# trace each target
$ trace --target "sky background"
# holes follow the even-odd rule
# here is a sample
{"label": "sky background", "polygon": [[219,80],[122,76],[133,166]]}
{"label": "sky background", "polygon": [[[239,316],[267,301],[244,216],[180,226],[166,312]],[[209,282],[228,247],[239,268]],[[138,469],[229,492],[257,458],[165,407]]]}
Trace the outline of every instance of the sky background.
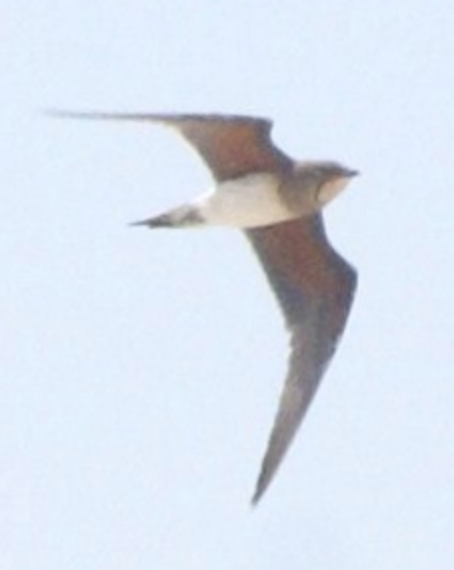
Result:
{"label": "sky background", "polygon": [[[0,558],[4,570],[236,569],[337,570],[452,570],[454,563],[454,158],[454,8],[450,0],[349,1],[229,0],[76,0],[0,0],[0,172],[2,236],[0,243]],[[287,338],[278,308],[247,242],[239,232],[225,230],[149,232],[126,225],[184,201],[211,185],[206,169],[174,134],[160,127],[53,120],[38,111],[46,108],[249,113],[275,119],[274,138],[292,157],[338,159],[363,173],[325,213],[329,234],[337,249],[359,270],[359,289],[345,336],[305,422],[274,483],[255,510],[249,504],[286,370]]]}

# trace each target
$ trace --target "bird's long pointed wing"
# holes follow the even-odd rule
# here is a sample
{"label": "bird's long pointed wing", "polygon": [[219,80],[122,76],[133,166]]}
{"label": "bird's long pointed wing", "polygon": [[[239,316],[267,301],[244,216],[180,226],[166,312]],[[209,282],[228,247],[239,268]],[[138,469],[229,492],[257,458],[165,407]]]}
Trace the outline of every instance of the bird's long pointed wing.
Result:
{"label": "bird's long pointed wing", "polygon": [[270,137],[272,123],[267,119],[233,115],[217,115],[129,113],[78,112],[56,111],[50,111],[51,115],[68,118],[125,121],[156,122],[175,128],[190,142],[203,158],[216,180],[220,181],[236,178],[254,172],[280,170],[291,166],[294,162],[275,146]]}
{"label": "bird's long pointed wing", "polygon": [[350,309],[356,285],[356,271],[332,249],[325,234],[321,216],[317,215],[310,218],[300,219],[272,226],[251,229],[246,232],[263,265],[266,274],[282,308],[291,337],[291,352],[288,372],[275,420],[253,498],[254,504],[258,501],[270,483],[286,452],[309,406],[345,326]]}

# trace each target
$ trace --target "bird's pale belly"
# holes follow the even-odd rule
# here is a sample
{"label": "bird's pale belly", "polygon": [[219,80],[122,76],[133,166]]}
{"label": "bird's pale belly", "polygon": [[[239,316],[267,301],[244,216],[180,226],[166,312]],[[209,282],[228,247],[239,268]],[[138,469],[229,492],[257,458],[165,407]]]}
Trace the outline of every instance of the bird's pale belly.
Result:
{"label": "bird's pale belly", "polygon": [[221,225],[242,228],[249,228],[273,224],[295,218],[295,213],[291,211],[279,197],[279,180],[272,174],[263,173],[250,175],[234,180],[220,183],[214,191],[200,197],[197,204],[202,215],[209,225]]}

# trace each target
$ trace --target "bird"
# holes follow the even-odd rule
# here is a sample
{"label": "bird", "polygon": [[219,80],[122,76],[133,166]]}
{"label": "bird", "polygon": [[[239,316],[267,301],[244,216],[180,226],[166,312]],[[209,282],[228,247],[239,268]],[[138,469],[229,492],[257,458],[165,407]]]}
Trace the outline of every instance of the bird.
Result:
{"label": "bird", "polygon": [[323,210],[359,172],[335,161],[327,160],[296,161],[277,147],[271,137],[273,123],[269,119],[244,115],[204,114],[50,111],[54,115],[71,118],[154,123],[175,129],[198,153],[212,174],[213,187],[189,202],[132,224],[152,228],[185,228],[211,226],[222,226],[242,230],[256,253],[281,310],[290,339],[290,352],[284,385],[251,502],[257,504],[274,478],[304,418],[344,331],[357,287],[357,271],[332,246],[324,227]]}

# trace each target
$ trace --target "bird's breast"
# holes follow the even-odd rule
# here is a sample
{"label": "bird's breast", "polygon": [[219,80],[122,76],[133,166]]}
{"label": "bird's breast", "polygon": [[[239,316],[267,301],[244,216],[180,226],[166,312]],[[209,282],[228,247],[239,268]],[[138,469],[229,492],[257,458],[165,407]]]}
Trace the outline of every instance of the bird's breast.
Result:
{"label": "bird's breast", "polygon": [[271,173],[252,174],[236,179],[219,183],[215,190],[201,197],[198,202],[200,210],[207,223],[213,225],[221,225],[242,228],[249,228],[270,225],[291,219],[296,216],[281,198],[280,193],[281,180],[278,175]]}

